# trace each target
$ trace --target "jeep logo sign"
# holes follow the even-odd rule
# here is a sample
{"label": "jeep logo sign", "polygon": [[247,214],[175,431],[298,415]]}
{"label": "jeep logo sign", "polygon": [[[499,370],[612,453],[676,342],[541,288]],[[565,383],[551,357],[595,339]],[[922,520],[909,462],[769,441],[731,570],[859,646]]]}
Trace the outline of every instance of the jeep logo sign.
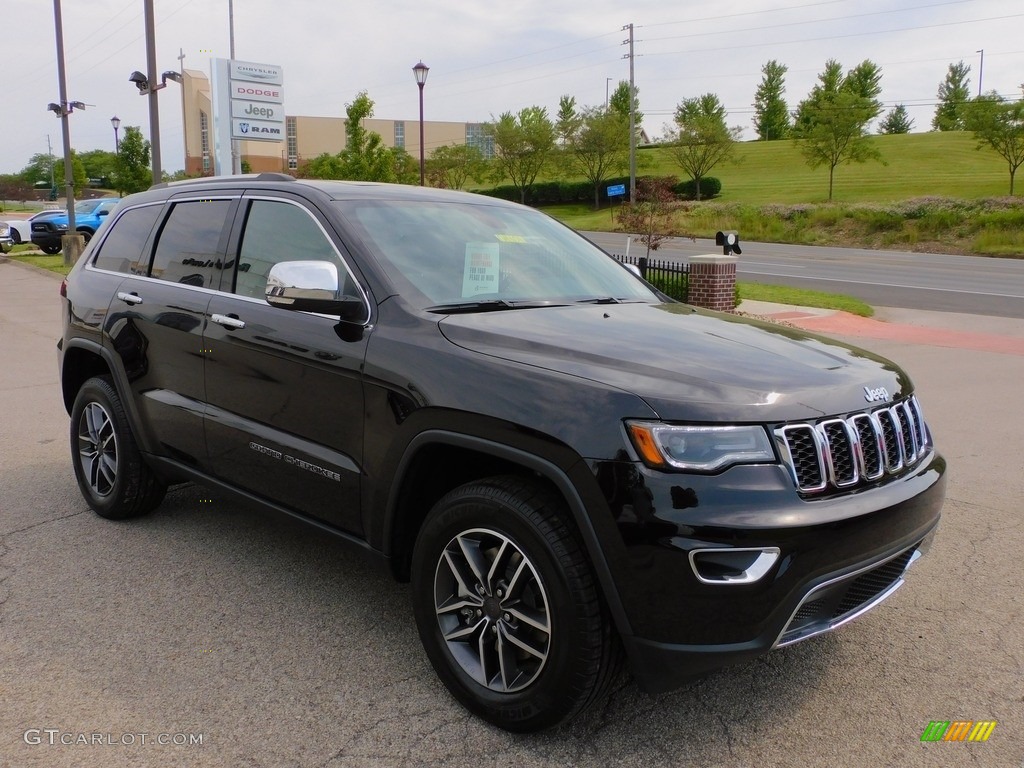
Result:
{"label": "jeep logo sign", "polygon": [[247,100],[232,99],[231,105],[232,117],[250,120],[259,120],[279,123],[284,122],[284,111],[282,106],[266,102],[259,102]]}
{"label": "jeep logo sign", "polygon": [[890,396],[886,388],[883,387],[871,388],[864,386],[865,400],[868,402],[885,401],[889,400]]}

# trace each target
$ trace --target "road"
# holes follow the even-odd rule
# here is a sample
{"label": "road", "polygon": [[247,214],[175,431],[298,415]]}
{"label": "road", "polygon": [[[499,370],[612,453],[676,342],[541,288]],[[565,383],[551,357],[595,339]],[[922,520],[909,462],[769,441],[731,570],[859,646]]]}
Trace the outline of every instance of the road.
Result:
{"label": "road", "polygon": [[[562,731],[522,737],[502,732],[466,714],[437,680],[419,644],[407,586],[395,583],[318,533],[193,485],[176,486],[155,513],[133,521],[109,522],[91,513],[76,489],[69,457],[67,416],[61,406],[54,345],[59,331],[58,279],[0,262],[0,489],[0,768],[125,768],[130,765],[217,768],[396,768],[400,767],[635,768],[938,767],[1021,768],[1024,755],[1024,568],[1021,563],[1024,432],[1018,398],[1024,355],[859,338],[858,344],[901,361],[914,379],[936,438],[950,464],[947,501],[935,546],[909,573],[906,585],[878,609],[833,633],[713,674],[670,694],[651,698],[623,679],[606,704]],[[921,743],[920,736],[931,720],[997,720],[986,743]],[[1003,321],[1005,327],[1024,334],[1024,321]]]}
{"label": "road", "polygon": [[[954,255],[762,243],[741,243],[743,251],[738,264],[739,280],[805,288],[854,296],[874,306],[894,307],[1020,318],[1024,318],[1024,259],[1008,259]],[[654,256],[670,260],[685,260],[692,255],[722,252],[711,240],[693,240],[676,238],[662,245]],[[611,253],[625,253],[625,235],[620,233],[583,232],[587,237]],[[642,245],[633,243],[630,253],[642,255]]]}

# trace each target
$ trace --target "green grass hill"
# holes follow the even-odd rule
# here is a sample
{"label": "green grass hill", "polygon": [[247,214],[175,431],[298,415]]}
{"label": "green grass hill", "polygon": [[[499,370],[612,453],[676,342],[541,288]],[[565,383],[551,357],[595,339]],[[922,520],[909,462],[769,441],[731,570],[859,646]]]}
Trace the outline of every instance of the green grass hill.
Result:
{"label": "green grass hill", "polygon": [[[1009,193],[1009,175],[1006,162],[991,149],[977,150],[973,134],[961,132],[932,132],[912,134],[875,136],[869,138],[878,148],[887,165],[876,162],[838,166],[835,173],[834,202],[888,202],[926,196],[972,198],[1004,196]],[[734,162],[721,163],[710,173],[722,181],[720,201],[759,205],[774,203],[815,203],[827,200],[828,168],[822,167],[812,170],[806,163],[795,141],[754,142],[738,144]],[[639,152],[645,166],[639,174],[686,176],[663,149],[651,148]],[[1024,184],[1024,173],[1017,186]]]}

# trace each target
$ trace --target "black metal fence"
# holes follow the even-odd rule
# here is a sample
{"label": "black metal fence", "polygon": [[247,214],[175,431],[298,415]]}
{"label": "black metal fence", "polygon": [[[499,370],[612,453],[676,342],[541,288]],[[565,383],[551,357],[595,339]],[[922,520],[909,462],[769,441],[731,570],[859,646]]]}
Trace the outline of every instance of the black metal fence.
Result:
{"label": "black metal fence", "polygon": [[618,254],[612,254],[615,259],[621,263],[638,267],[641,276],[657,288],[671,297],[684,302],[688,300],[689,274],[689,264],[645,257],[630,256]]}

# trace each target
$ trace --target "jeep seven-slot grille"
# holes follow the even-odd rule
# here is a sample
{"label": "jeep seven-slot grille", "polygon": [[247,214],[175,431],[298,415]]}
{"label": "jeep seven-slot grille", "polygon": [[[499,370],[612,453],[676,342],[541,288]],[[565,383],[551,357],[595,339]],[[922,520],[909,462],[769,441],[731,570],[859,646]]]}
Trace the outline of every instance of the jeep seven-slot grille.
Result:
{"label": "jeep seven-slot grille", "polygon": [[816,493],[832,489],[845,489],[876,480],[887,474],[893,474],[912,465],[926,454],[929,443],[928,432],[916,396],[888,406],[811,423],[786,424],[775,430],[797,486],[801,492]]}

